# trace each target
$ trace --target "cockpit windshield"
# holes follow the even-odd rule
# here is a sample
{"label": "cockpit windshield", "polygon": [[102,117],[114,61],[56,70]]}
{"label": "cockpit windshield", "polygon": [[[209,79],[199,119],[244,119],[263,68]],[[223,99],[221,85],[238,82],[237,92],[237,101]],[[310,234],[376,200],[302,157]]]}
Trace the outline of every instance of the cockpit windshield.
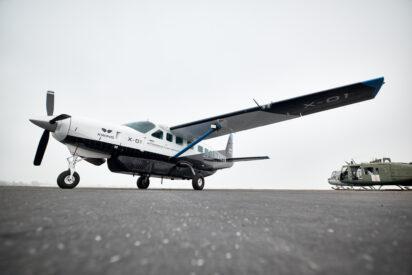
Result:
{"label": "cockpit windshield", "polygon": [[127,126],[142,133],[146,133],[155,128],[155,124],[151,123],[153,122],[145,121],[142,121],[138,122],[134,122],[125,124],[125,126]]}

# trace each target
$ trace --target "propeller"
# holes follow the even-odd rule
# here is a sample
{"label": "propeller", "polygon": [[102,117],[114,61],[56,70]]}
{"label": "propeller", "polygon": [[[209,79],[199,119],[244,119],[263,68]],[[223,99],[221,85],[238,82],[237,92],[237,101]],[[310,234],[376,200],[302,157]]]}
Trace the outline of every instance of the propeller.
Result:
{"label": "propeller", "polygon": [[52,91],[47,91],[46,100],[46,111],[48,116],[52,116],[54,111],[54,92]]}
{"label": "propeller", "polygon": [[[56,122],[65,119],[70,118],[70,115],[65,114],[61,114],[49,120],[49,118],[45,119],[46,118],[38,119],[29,119],[32,123],[44,129],[43,133],[40,139],[36,152],[33,164],[38,167],[41,163],[49,140],[50,132],[54,132],[56,130],[57,126]],[[46,100],[46,108],[47,116],[53,116],[54,110],[54,91],[47,91]]]}
{"label": "propeller", "polygon": [[39,142],[35,156],[34,160],[34,164],[35,166],[39,166],[41,164],[49,139],[50,131],[46,130],[44,130],[44,131]]}

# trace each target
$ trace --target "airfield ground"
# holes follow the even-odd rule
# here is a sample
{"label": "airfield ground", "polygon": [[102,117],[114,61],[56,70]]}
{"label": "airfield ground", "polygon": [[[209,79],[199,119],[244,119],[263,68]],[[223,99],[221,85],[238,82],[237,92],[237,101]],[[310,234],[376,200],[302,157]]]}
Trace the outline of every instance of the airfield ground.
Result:
{"label": "airfield ground", "polygon": [[64,190],[48,188],[1,187],[0,192],[0,274],[7,274],[140,274],[250,274],[254,273],[279,274],[412,274],[412,192],[297,191],[231,191],[152,190],[142,191],[131,189],[84,189]]}

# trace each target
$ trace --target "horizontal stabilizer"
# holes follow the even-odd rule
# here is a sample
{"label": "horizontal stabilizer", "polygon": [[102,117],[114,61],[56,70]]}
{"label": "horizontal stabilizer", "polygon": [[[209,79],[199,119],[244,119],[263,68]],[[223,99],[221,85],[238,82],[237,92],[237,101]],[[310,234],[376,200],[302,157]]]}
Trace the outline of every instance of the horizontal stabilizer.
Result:
{"label": "horizontal stabilizer", "polygon": [[269,159],[269,157],[267,156],[259,156],[255,157],[249,157],[233,158],[227,158],[226,161],[228,162],[232,162],[249,161],[262,160]]}

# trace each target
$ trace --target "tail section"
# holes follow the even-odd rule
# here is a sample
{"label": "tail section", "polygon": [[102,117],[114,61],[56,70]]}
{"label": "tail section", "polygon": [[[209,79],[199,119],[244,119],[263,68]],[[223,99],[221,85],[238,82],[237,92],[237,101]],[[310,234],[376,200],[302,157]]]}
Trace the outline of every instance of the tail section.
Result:
{"label": "tail section", "polygon": [[228,140],[225,151],[224,155],[225,153],[226,158],[232,158],[233,156],[233,134],[230,134]]}
{"label": "tail section", "polygon": [[235,162],[252,161],[269,159],[269,157],[265,156],[246,157],[234,158],[233,157],[233,136],[231,133],[230,135],[227,142],[226,148],[227,149],[218,151],[218,152],[226,157],[225,162],[220,159],[206,159],[209,161],[213,161],[220,165],[216,168],[218,169],[223,169],[232,167]]}
{"label": "tail section", "polygon": [[227,144],[226,149],[222,152],[226,157],[226,161],[227,163],[231,163],[231,167],[232,166],[234,162],[247,161],[264,160],[269,158],[268,156],[264,156],[248,157],[233,158],[233,134],[230,134]]}

